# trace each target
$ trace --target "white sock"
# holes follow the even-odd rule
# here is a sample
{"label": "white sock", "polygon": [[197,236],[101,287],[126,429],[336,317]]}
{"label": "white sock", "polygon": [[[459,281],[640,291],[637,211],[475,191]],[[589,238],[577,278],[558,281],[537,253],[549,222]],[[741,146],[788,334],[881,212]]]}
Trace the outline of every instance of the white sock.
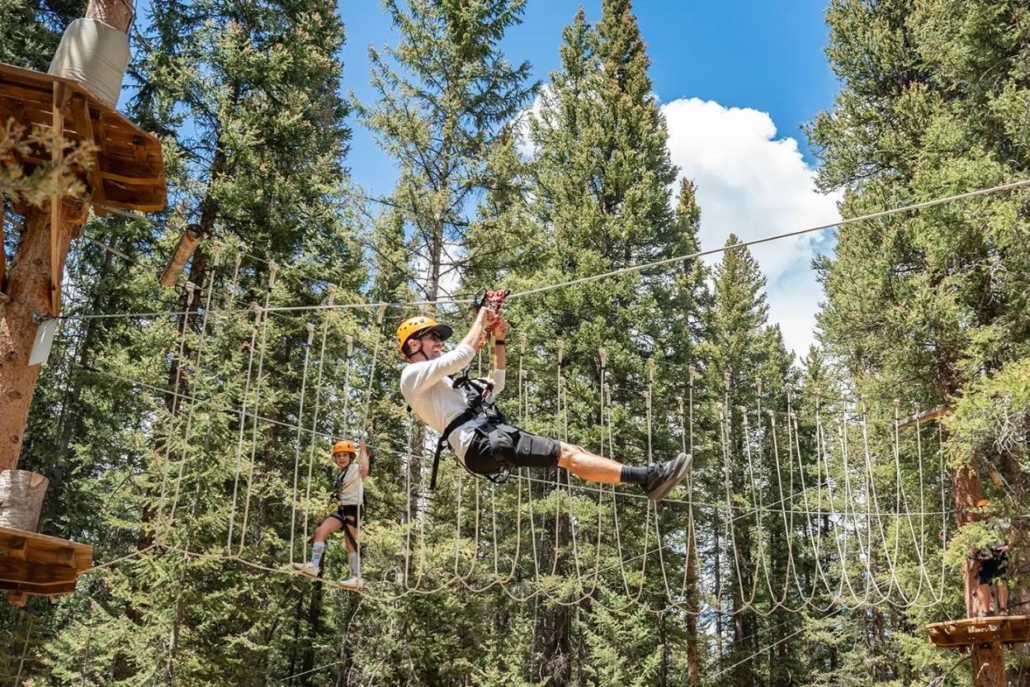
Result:
{"label": "white sock", "polygon": [[359,555],[357,551],[349,553],[349,564],[351,577],[360,578],[360,568]]}
{"label": "white sock", "polygon": [[313,567],[318,568],[324,551],[326,547],[325,542],[315,542],[312,549],[311,564]]}

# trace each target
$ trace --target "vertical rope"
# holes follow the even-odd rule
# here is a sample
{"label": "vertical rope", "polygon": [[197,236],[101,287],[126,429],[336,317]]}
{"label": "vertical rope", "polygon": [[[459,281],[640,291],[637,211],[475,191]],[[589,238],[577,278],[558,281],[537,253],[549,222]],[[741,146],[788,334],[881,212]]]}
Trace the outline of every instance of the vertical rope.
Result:
{"label": "vertical rope", "polygon": [[647,441],[647,463],[649,467],[653,462],[653,450],[652,431],[653,393],[655,369],[655,359],[650,357],[647,361],[648,387],[645,399],[646,405]]}
{"label": "vertical rope", "polygon": [[23,611],[23,613],[28,619],[25,640],[19,662],[18,671],[15,680],[14,687],[20,687],[24,667],[32,634],[34,623],[34,616]]}
{"label": "vertical rope", "polygon": [[236,292],[238,288],[239,278],[242,261],[243,258],[242,253],[238,253],[235,260],[234,272],[231,283],[227,288],[229,298],[227,304],[227,308],[231,310],[234,305],[236,297]]}
{"label": "vertical rope", "polygon": [[411,514],[412,510],[411,467],[411,462],[414,452],[413,440],[414,434],[414,422],[410,422],[408,427],[407,440],[408,451],[405,457],[405,483],[406,505],[405,539],[404,550],[403,589],[410,590],[409,584],[411,551],[411,537],[412,521]]}
{"label": "vertical rope", "polygon": [[[523,391],[523,362],[526,344],[526,333],[520,333],[519,338],[520,341],[517,374],[517,383],[518,387],[517,394],[518,414],[520,426],[524,425],[525,421]],[[560,393],[557,402],[560,410]]]}
{"label": "vertical rope", "polygon": [[[377,318],[378,332],[373,346],[372,357],[372,364],[366,391],[364,407],[358,432],[366,442],[366,451],[369,437],[368,424],[372,394],[375,380],[380,346],[382,339],[381,332],[387,305],[384,303],[379,306]],[[361,539],[360,535],[362,510],[359,506],[356,521],[356,528],[359,535],[356,539],[355,552],[357,556],[359,571],[361,567]],[[344,414],[345,430],[347,426],[347,414],[345,410]],[[362,484],[362,494],[364,488]]]}
{"label": "vertical rope", "polygon": [[[872,454],[869,443],[868,430],[868,412],[863,401],[862,431],[863,443],[863,451],[865,458],[869,498],[867,502],[867,509],[870,519],[875,515],[881,543],[883,547],[883,554],[890,576],[890,580],[887,589],[887,595],[890,599],[891,588],[896,588],[903,599],[907,600],[903,589],[896,576],[896,560],[892,560],[888,547],[888,539],[879,507],[879,499],[876,488]],[[869,541],[870,549],[872,548],[872,529],[870,525],[870,537]]]}
{"label": "vertical rope", "polygon": [[[687,479],[688,491],[688,523],[685,532],[686,540],[684,544],[684,553],[683,576],[680,592],[681,595],[685,594],[687,583],[691,540],[692,508],[692,490],[689,486],[692,475],[688,473]],[[687,434],[684,399],[681,395],[676,395],[678,414],[678,418],[680,422],[681,444],[681,452],[687,453]]]}
{"label": "vertical rope", "polygon": [[[526,480],[527,490],[528,510],[530,521],[530,537],[532,545],[532,553],[534,569],[534,582],[539,586],[540,576],[535,521],[532,490],[532,481],[527,477],[525,468],[519,468],[519,480]],[[523,406],[523,362],[525,354],[527,337],[523,331],[519,338],[519,402],[520,424],[524,423]],[[558,376],[559,380],[557,402],[557,415],[561,416],[561,371],[559,366]],[[561,360],[561,352],[564,344],[559,339],[559,364]]]}
{"label": "vertical rope", "polygon": [[290,552],[290,559],[291,567],[294,561],[296,518],[298,498],[300,455],[303,438],[304,407],[310,356],[316,326],[312,323],[306,323],[307,338],[304,344],[304,356],[302,376],[302,386],[300,394],[298,412],[296,440],[294,455],[295,460],[291,507]]}
{"label": "vertical rope", "polygon": [[454,561],[454,571],[453,575],[454,579],[460,579],[460,575],[459,571],[460,565],[461,530],[462,518],[463,491],[464,479],[464,473],[457,475],[457,493],[455,513],[456,513],[455,538]]}
{"label": "vertical rope", "polygon": [[[793,385],[788,382],[785,386],[785,392],[787,403],[787,414],[786,418],[788,445],[788,460],[790,467],[790,484],[789,488],[790,508],[790,530],[786,535],[792,539],[794,530],[794,503],[796,494],[794,478],[794,457],[796,448],[797,464],[797,472],[805,515],[804,520],[805,525],[801,530],[801,545],[803,550],[806,535],[810,544],[812,540],[811,527],[811,518],[808,495],[804,474],[804,467],[800,447],[795,415],[793,407]],[[817,588],[818,572],[812,584],[810,595],[806,601],[803,593],[801,597],[805,606],[814,600]]]}
{"label": "vertical rope", "polygon": [[[206,330],[214,290],[215,272],[220,265],[222,249],[221,244],[215,244],[213,248],[214,258],[212,269],[207,271],[207,293],[205,298],[204,313],[201,319],[201,325],[198,337],[197,351],[194,365],[196,373],[199,377],[206,340]],[[186,425],[178,475],[176,480],[175,493],[169,517],[169,526],[174,521],[184,469],[187,458],[187,452],[192,432],[192,425],[197,405],[200,401],[195,399],[191,404],[187,416]],[[193,286],[188,281],[186,285],[192,301]],[[196,392],[192,395],[197,396]]]}
{"label": "vertical rope", "polygon": [[[941,512],[942,516],[941,543],[941,580],[939,598],[944,594],[947,571],[947,560],[946,553],[948,545],[948,529],[946,481],[940,478],[941,488]],[[944,455],[944,447],[943,424],[939,422],[937,423],[938,433],[938,439],[939,475],[946,475]]]}
{"label": "vertical rope", "polygon": [[[864,575],[866,590],[865,598],[868,599],[871,592],[875,592],[878,601],[882,602],[889,599],[889,587],[887,595],[882,593],[872,569],[872,529],[868,513],[868,507],[863,522],[865,527],[859,528],[859,512],[857,504],[860,500],[865,502],[868,506],[869,498],[867,493],[860,499],[855,497],[851,482],[848,461],[850,443],[849,438],[847,416],[842,417],[842,456],[844,461],[845,489],[845,504],[850,505],[853,519],[853,526],[856,532],[856,540],[858,544],[858,556],[865,568],[866,574]],[[863,545],[862,532],[867,532],[867,541]]]}
{"label": "vertical rope", "polygon": [[[693,400],[693,395],[696,370],[695,365],[689,365],[688,370],[688,390],[687,421],[684,420],[684,409],[681,397],[679,401],[681,424],[687,423],[682,432],[683,440],[683,452],[694,456]],[[688,519],[686,556],[690,555],[690,545],[692,542],[696,553],[697,545],[695,523],[695,510],[693,498],[694,494],[694,471],[693,466],[687,476],[688,504]],[[688,566],[685,562],[682,589],[686,589]],[[689,433],[689,452],[687,442]]]}
{"label": "vertical rope", "polygon": [[776,419],[774,411],[770,409],[766,411],[769,420],[773,451],[781,508],[781,514],[784,526],[787,555],[787,563],[785,573],[785,586],[789,586],[791,574],[793,574],[795,586],[800,597],[804,599],[805,595],[794,557],[793,548],[793,525],[794,513],[792,501],[793,494],[788,497],[784,495],[783,486],[782,468],[779,450],[779,442]]}
{"label": "vertical rope", "polygon": [[155,521],[155,539],[160,541],[161,535],[160,523],[166,496],[170,465],[170,460],[172,441],[176,419],[179,407],[179,392],[184,364],[184,353],[188,320],[188,316],[183,316],[181,321],[178,351],[176,358],[176,372],[173,387],[171,391],[172,403],[168,420],[168,429],[165,444],[165,452],[163,460],[161,489]]}
{"label": "vertical rope", "polygon": [[[206,330],[211,308],[216,272],[221,264],[223,246],[219,243],[215,243],[212,248],[214,256],[212,268],[205,276],[208,281],[203,315],[199,334],[195,366],[199,374],[206,341]],[[191,405],[187,421],[187,436],[189,436],[190,428],[197,404],[195,400]],[[184,459],[186,450],[184,446],[183,453]]]}
{"label": "vertical rope", "polygon": [[[722,467],[723,485],[726,502],[726,515],[724,523],[724,541],[733,546],[734,567],[738,570],[737,578],[738,584],[741,584],[741,577],[739,573],[739,548],[736,544],[731,485],[729,480],[730,468],[729,434],[730,412],[728,406],[729,373],[724,376],[726,392],[723,402],[718,404],[718,409],[723,463]],[[717,612],[721,615],[727,615],[723,608],[723,599],[720,593],[717,598]],[[741,596],[745,595],[741,585]]]}
{"label": "vertical rope", "polygon": [[[359,432],[366,432],[376,372],[382,336],[377,336],[373,345],[372,360],[372,364],[368,383],[366,389],[362,415],[359,427]],[[377,318],[377,324],[381,330],[387,305],[385,303],[380,305]]]}
{"label": "vertical rope", "polygon": [[[822,403],[821,398],[817,392],[815,408],[815,418],[817,449],[817,457],[826,468],[823,472],[827,496],[828,518],[836,528],[839,523],[844,531],[842,535],[836,535],[832,537],[839,557],[841,570],[837,597],[843,597],[845,584],[851,593],[854,600],[858,598],[847,571],[848,566],[846,545],[847,529],[846,514],[838,516],[835,504],[836,500],[833,490],[834,481],[831,476],[832,472],[830,463],[831,451],[826,440],[824,425],[822,419]],[[842,538],[844,542],[842,547]]]}
{"label": "vertical rope", "polygon": [[[322,323],[321,340],[317,375],[315,389],[315,404],[311,426],[311,430],[305,501],[303,531],[303,538],[306,543],[308,539],[309,521],[310,517],[309,508],[312,485],[314,458],[319,440],[318,425],[320,410],[325,357],[328,333],[336,291],[336,285],[330,284],[327,289],[327,307]],[[305,547],[305,563],[308,561]]]}
{"label": "vertical rope", "polygon": [[228,533],[226,545],[226,554],[230,556],[234,529],[240,478],[242,467],[243,444],[246,428],[246,414],[249,398],[254,356],[259,325],[264,313],[257,305],[251,302],[250,309],[255,316],[249,347],[248,365],[243,397],[239,414],[239,429],[236,453],[237,457],[235,472],[232,504],[229,519]]}
{"label": "vertical rope", "polygon": [[[816,505],[814,513],[807,513],[810,540],[813,560],[816,568],[816,578],[813,582],[813,591],[818,584],[818,579],[822,580],[828,594],[832,596],[833,592],[822,563],[822,532],[817,520],[822,516],[822,478],[819,440],[817,435],[815,451],[815,493]],[[804,468],[801,464],[801,451],[799,441],[800,431],[796,416],[792,416],[794,427],[794,433],[799,459],[799,465],[803,480]],[[809,501],[805,500],[805,511],[809,511]],[[815,396],[817,406],[819,402],[817,390]],[[802,482],[802,488],[807,492],[804,482]],[[812,526],[814,517],[816,524]]]}
{"label": "vertical rope", "polygon": [[[744,438],[743,442],[747,464],[751,491],[751,500],[756,516],[756,529],[760,532],[766,531],[764,520],[765,509],[764,500],[757,476],[756,462],[753,457],[750,425],[747,408],[743,406],[737,406],[741,416],[742,430]],[[775,609],[784,605],[789,592],[786,582],[782,587],[782,596],[778,597],[772,583],[772,577],[769,558],[765,554],[764,539],[758,536],[757,541],[758,554],[755,570],[755,584],[753,588],[757,589],[759,572],[764,571],[767,589],[772,603],[770,609]]]}
{"label": "vertical rope", "polygon": [[347,349],[345,361],[345,379],[343,397],[344,401],[343,408],[343,423],[342,438],[349,438],[349,403],[351,392],[350,386],[353,350],[354,336],[349,334],[344,337]]}
{"label": "vertical rope", "polygon": [[563,419],[567,413],[567,395],[565,389],[565,380],[563,372],[565,344],[564,340],[559,339],[557,342],[556,389],[557,396],[556,429],[556,435],[563,441],[567,441],[567,436],[563,431]]}
{"label": "vertical rope", "polygon": [[[256,453],[259,427],[260,423],[258,417],[263,388],[262,384],[263,368],[266,350],[268,323],[268,316],[262,318],[262,328],[257,375],[254,408],[254,418],[252,426],[250,458],[244,511],[240,530],[239,553],[242,554],[245,542],[253,485],[254,468],[256,461]],[[264,308],[266,313],[269,306],[278,267],[275,263],[268,263],[269,277]]]}

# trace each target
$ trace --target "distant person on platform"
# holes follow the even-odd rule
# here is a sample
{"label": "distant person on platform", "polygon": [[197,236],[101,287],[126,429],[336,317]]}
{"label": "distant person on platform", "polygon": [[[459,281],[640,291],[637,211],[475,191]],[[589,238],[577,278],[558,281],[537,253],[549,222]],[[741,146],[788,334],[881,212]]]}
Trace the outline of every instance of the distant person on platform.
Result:
{"label": "distant person on platform", "polygon": [[[1009,523],[1000,520],[994,525],[999,537],[996,541],[978,551],[976,556],[979,566],[977,594],[981,617],[996,615],[1004,616],[1008,614],[1008,590],[1006,581],[1010,547],[1007,540],[1007,535],[1010,528]],[[992,614],[992,588],[996,589],[996,603]],[[989,505],[985,500],[980,502],[984,506]]]}

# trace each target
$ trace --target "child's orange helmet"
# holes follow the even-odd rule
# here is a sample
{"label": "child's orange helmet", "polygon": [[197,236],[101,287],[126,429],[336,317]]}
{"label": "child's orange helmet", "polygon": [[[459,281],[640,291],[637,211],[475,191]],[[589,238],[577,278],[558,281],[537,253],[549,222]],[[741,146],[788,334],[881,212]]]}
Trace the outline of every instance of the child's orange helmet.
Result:
{"label": "child's orange helmet", "polygon": [[334,455],[342,452],[356,454],[355,442],[349,440],[341,440],[334,444],[332,452]]}
{"label": "child's orange helmet", "polygon": [[427,316],[418,316],[407,319],[399,325],[396,333],[397,337],[399,352],[403,355],[404,351],[404,347],[408,340],[417,335],[421,335],[431,330],[437,332],[442,340],[448,339],[453,334],[453,329],[448,325],[439,323],[431,317]]}

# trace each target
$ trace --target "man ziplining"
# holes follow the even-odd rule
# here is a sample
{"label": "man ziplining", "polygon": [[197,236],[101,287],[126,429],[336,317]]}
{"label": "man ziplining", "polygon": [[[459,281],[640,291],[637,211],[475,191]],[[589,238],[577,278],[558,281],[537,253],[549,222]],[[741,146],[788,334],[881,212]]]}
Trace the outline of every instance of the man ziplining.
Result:
{"label": "man ziplining", "polygon": [[[400,383],[402,394],[415,414],[441,436],[436,462],[446,441],[458,459],[470,472],[496,480],[514,468],[562,468],[587,481],[607,484],[626,483],[639,485],[653,502],[663,500],[685,476],[691,464],[691,455],[683,453],[673,460],[644,467],[632,467],[591,453],[578,446],[535,435],[508,424],[494,405],[494,397],[502,392],[505,384],[505,338],[507,323],[495,307],[482,306],[470,330],[453,351],[443,354],[443,343],[454,333],[451,327],[426,316],[413,317],[402,322],[397,330],[398,348],[407,364],[401,374]],[[470,365],[492,331],[495,337],[495,368],[492,381],[470,379],[466,373],[452,379]],[[433,480],[435,484],[436,465],[434,461]]]}

